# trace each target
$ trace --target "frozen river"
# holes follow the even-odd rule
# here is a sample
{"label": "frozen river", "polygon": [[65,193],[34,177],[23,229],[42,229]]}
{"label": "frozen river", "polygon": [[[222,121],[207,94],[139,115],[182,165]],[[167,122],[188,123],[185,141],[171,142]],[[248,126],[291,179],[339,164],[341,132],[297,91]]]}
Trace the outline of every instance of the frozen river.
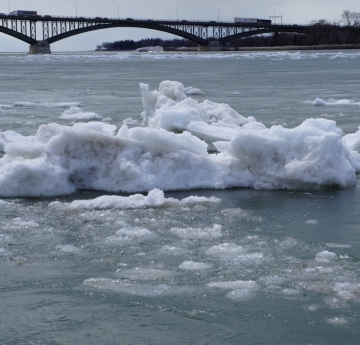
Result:
{"label": "frozen river", "polygon": [[0,344],[310,344],[355,344],[360,336],[360,192],[358,180],[360,169],[360,93],[360,51],[340,51],[233,53],[54,54],[50,56],[30,56],[19,54],[0,54],[0,285],[1,294]]}

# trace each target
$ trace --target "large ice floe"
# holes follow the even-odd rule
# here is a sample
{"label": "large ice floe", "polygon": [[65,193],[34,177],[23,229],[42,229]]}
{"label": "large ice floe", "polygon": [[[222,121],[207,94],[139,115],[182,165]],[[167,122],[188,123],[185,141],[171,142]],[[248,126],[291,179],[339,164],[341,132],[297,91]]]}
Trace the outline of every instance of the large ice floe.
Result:
{"label": "large ice floe", "polygon": [[343,137],[335,122],[325,119],[309,119],[293,129],[280,126],[266,127],[252,117],[245,117],[239,114],[227,104],[220,104],[207,100],[200,102],[187,96],[184,85],[174,81],[163,81],[158,90],[150,91],[148,84],[140,84],[144,110],[141,114],[144,126],[129,128],[125,125],[118,129],[113,125],[98,122],[80,123],[68,126],[53,123],[40,126],[35,136],[25,137],[12,131],[0,132],[0,149],[5,153],[0,160],[0,197],[35,196],[53,196],[72,193],[80,189],[87,189],[126,193],[147,192],[157,188],[165,191],[204,188],[218,188],[247,187],[259,189],[282,189],[317,188],[327,186],[346,187],[356,184],[356,172],[360,171],[360,132]]}

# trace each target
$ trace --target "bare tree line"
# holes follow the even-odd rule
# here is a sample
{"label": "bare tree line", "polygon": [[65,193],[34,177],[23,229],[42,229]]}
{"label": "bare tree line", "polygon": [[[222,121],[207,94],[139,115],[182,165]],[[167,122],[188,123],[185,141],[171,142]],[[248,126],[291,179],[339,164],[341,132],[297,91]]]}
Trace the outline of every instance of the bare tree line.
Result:
{"label": "bare tree line", "polygon": [[348,10],[344,10],[342,15],[341,16],[342,20],[344,21],[347,26],[351,26],[359,27],[360,25],[360,12],[352,12]]}

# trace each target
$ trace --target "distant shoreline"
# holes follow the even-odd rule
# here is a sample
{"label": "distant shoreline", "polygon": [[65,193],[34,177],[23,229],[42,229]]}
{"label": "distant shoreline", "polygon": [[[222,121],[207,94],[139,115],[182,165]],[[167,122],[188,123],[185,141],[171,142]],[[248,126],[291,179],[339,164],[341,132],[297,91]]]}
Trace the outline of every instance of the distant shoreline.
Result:
{"label": "distant shoreline", "polygon": [[[224,47],[221,51],[277,51],[300,50],[350,50],[348,49],[356,50],[360,50],[360,45],[319,45],[315,46],[285,46],[263,47],[241,47],[235,48],[231,47],[231,48]],[[181,51],[184,52],[189,51],[193,52],[198,51],[198,47],[180,47],[178,48],[167,48],[163,50],[166,52],[177,52]]]}

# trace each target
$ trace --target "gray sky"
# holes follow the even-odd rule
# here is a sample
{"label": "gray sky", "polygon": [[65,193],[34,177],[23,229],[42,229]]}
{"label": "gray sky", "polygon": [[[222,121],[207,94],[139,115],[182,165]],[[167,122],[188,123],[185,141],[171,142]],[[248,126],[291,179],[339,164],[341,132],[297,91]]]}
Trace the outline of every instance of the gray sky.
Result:
{"label": "gray sky", "polygon": [[[99,1],[83,0],[9,0],[0,0],[0,12],[9,13],[9,3],[11,11],[16,10],[37,10],[40,15],[56,15],[75,16],[77,9],[77,15],[87,17],[117,17],[119,12],[120,18],[128,18],[176,19],[178,13],[179,19],[218,20],[218,14],[221,21],[231,21],[236,17],[262,18],[266,20],[269,16],[282,15],[283,23],[304,24],[308,21],[319,19],[325,19],[329,21],[340,21],[343,10],[360,12],[360,0],[304,0],[300,1],[290,0],[254,0],[250,1],[240,0],[225,0],[219,1],[207,0],[134,0],[130,2],[122,0],[103,0]],[[99,43],[126,39],[157,38],[172,38],[175,37],[158,31],[139,29],[117,28],[90,32],[57,42],[51,46],[52,51],[67,51],[94,50]],[[28,52],[28,44],[4,34],[0,33],[0,52]]]}

